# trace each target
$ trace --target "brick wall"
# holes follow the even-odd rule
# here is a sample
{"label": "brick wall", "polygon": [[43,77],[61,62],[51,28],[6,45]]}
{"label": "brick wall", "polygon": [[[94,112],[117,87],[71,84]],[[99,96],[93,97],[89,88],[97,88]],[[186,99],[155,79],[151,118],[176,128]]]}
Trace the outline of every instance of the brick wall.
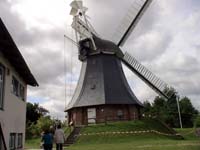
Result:
{"label": "brick wall", "polygon": [[69,119],[69,120],[68,124],[72,119],[75,125],[86,125],[88,124],[87,115],[87,109],[90,108],[96,108],[96,123],[103,123],[111,121],[116,121],[131,120],[135,120],[139,119],[139,112],[140,108],[134,105],[98,105],[100,106],[86,107],[74,108],[68,111]]}

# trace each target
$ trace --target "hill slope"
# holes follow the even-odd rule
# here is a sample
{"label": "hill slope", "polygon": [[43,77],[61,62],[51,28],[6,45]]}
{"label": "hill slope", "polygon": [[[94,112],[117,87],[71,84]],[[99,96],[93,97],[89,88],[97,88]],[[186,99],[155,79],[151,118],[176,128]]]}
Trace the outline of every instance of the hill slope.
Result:
{"label": "hill slope", "polygon": [[[193,129],[187,129],[179,130],[183,133],[187,133],[185,139],[186,140],[176,140],[181,139],[173,136],[167,136],[152,132],[146,133],[128,133],[134,131],[154,130],[158,131],[162,133],[170,134],[174,132],[173,130],[167,128],[161,123],[156,120],[149,119],[147,120],[135,121],[127,122],[123,122],[109,123],[106,125],[94,125],[86,127],[82,129],[81,136],[79,136],[78,141],[73,145],[66,149],[73,150],[113,150],[168,150],[172,150],[176,149],[183,150],[199,150],[200,146],[199,140],[194,134]],[[116,132],[120,132],[117,135]]]}
{"label": "hill slope", "polygon": [[153,138],[154,140],[158,138],[159,140],[160,138],[164,139],[179,138],[174,134],[176,133],[173,129],[168,128],[163,124],[157,120],[153,119],[146,119],[144,120],[131,121],[123,122],[117,122],[105,124],[95,125],[93,125],[85,127],[81,130],[81,134],[76,143],[77,144],[84,144],[100,143],[98,144],[108,143],[125,142],[135,140],[133,141],[137,141],[141,139],[145,139],[148,140]]}
{"label": "hill slope", "polygon": [[175,132],[175,131],[169,128],[168,128],[163,124],[159,121],[155,119],[147,119],[143,120],[130,121],[122,122],[115,122],[106,124],[94,125],[88,126],[83,128],[82,132],[81,132],[82,134],[93,133],[110,132],[120,132],[137,131],[144,131],[153,130],[168,134],[174,134]]}

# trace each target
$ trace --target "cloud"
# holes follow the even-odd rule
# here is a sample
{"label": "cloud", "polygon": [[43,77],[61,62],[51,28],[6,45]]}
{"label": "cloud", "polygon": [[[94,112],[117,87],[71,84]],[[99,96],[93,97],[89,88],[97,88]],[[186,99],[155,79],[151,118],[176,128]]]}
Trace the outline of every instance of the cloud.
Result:
{"label": "cloud", "polygon": [[[138,59],[144,65],[148,68],[158,76],[165,81],[175,88],[179,92],[181,96],[187,96],[191,98],[196,107],[199,107],[200,105],[197,101],[200,97],[198,89],[199,89],[199,82],[198,77],[200,74],[200,65],[198,57],[200,56],[198,43],[200,38],[198,32],[199,34],[199,29],[198,24],[200,24],[199,11],[193,1],[182,1],[184,2],[176,1],[166,1],[159,2],[158,1],[153,4],[152,9],[158,10],[154,17],[156,16],[156,20],[152,21],[152,25],[148,28],[148,23],[144,21],[149,14],[146,14],[143,18],[140,23],[137,27],[141,25],[144,31],[136,31],[135,35],[132,35],[123,49],[130,51],[132,55]],[[145,91],[149,89],[137,81],[133,76],[129,75],[129,81],[133,80],[132,85],[136,83],[133,89],[138,96],[141,100],[148,99],[152,99],[152,93],[148,91]],[[188,9],[188,6],[192,6],[193,9]]]}
{"label": "cloud", "polygon": [[[80,71],[81,63],[77,58],[77,49],[70,41],[66,40],[64,46],[64,34],[66,34],[74,39],[73,32],[69,27],[73,18],[68,15],[70,9],[69,5],[70,1],[44,0],[11,0],[13,1],[0,0],[0,15],[29,66],[41,86],[37,88],[29,87],[28,93],[28,97],[32,101],[41,101],[41,105],[48,109],[54,117],[64,118],[64,111],[65,106],[70,100],[77,83]],[[142,18],[122,49],[129,52],[135,57],[144,65],[166,82],[175,87],[178,92],[183,96],[188,96],[197,107],[200,106],[198,99],[200,99],[199,89],[200,61],[198,58],[200,55],[200,38],[199,29],[200,19],[199,2],[195,0],[188,1],[186,0],[176,0],[162,1],[154,0]],[[99,1],[95,0],[85,0],[84,5],[89,8],[88,15],[92,24],[101,37],[112,40],[112,36],[120,24],[126,14],[129,7],[132,2],[131,0],[120,2],[113,0],[107,1],[103,0]],[[156,94],[131,72],[125,68],[124,71],[131,87],[138,98],[142,101],[147,100],[151,101]],[[67,74],[64,73],[64,58],[65,56]],[[65,82],[67,91],[65,92]]]}
{"label": "cloud", "polygon": [[[34,16],[35,13],[39,13],[31,9],[27,12],[30,6],[30,3],[35,4],[34,0],[27,5],[25,1],[1,1],[0,6],[0,14],[2,18],[13,38],[25,59],[27,63],[40,85],[40,87],[36,88],[29,87],[28,94],[28,98],[33,101],[38,101],[42,99],[41,104],[42,106],[46,106],[50,110],[51,114],[58,113],[60,110],[60,116],[64,116],[65,98],[65,92],[64,59],[64,34],[69,32],[64,28],[68,21],[64,22],[64,16],[62,22],[63,23],[56,22],[55,24],[52,24],[51,19],[48,23],[48,18],[41,20],[41,18],[38,19],[39,16]],[[77,56],[75,56],[71,59],[77,49],[70,46],[70,49],[74,50],[74,52],[69,49],[69,41],[66,41],[65,53],[66,61],[66,70],[68,71],[68,75],[72,76],[71,71],[76,71],[76,74],[80,73],[76,69],[72,69],[71,61],[72,59],[74,63]],[[69,85],[66,85],[68,91],[70,87],[73,88],[71,93],[67,93],[68,102],[75,87],[76,83],[70,83],[69,80],[65,82]],[[62,102],[63,109],[59,109],[55,110],[57,108],[51,107],[45,103],[49,102],[54,103],[55,107],[59,103],[61,105]],[[42,27],[40,26],[45,26],[45,24],[49,24],[52,28]],[[32,16],[26,17],[29,13],[34,13]],[[77,75],[73,75],[77,81]],[[42,11],[40,16],[44,17]],[[33,24],[30,22],[36,22]],[[49,16],[50,18],[53,16]],[[26,6],[28,7],[25,9]],[[57,21],[59,20],[56,18]]]}

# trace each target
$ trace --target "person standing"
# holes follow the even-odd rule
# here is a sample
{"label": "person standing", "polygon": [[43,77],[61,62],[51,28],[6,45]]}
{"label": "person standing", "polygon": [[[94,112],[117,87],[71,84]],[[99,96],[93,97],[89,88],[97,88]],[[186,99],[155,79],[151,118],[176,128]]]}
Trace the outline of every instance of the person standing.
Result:
{"label": "person standing", "polygon": [[57,127],[57,128],[54,135],[56,146],[56,150],[63,150],[63,144],[65,139],[64,132],[61,128],[61,127],[60,123]]}
{"label": "person standing", "polygon": [[42,139],[44,150],[52,150],[53,146],[53,135],[48,131],[50,130],[45,130],[44,135],[43,133]]}

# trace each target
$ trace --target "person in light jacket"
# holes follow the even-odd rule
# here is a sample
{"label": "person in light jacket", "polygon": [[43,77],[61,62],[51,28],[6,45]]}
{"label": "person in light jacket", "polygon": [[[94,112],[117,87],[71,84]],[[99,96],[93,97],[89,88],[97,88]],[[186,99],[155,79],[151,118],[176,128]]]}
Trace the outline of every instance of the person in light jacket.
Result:
{"label": "person in light jacket", "polygon": [[54,137],[56,145],[56,150],[63,150],[63,144],[65,139],[64,132],[61,128],[61,127],[60,123],[57,127],[56,131],[55,132]]}

